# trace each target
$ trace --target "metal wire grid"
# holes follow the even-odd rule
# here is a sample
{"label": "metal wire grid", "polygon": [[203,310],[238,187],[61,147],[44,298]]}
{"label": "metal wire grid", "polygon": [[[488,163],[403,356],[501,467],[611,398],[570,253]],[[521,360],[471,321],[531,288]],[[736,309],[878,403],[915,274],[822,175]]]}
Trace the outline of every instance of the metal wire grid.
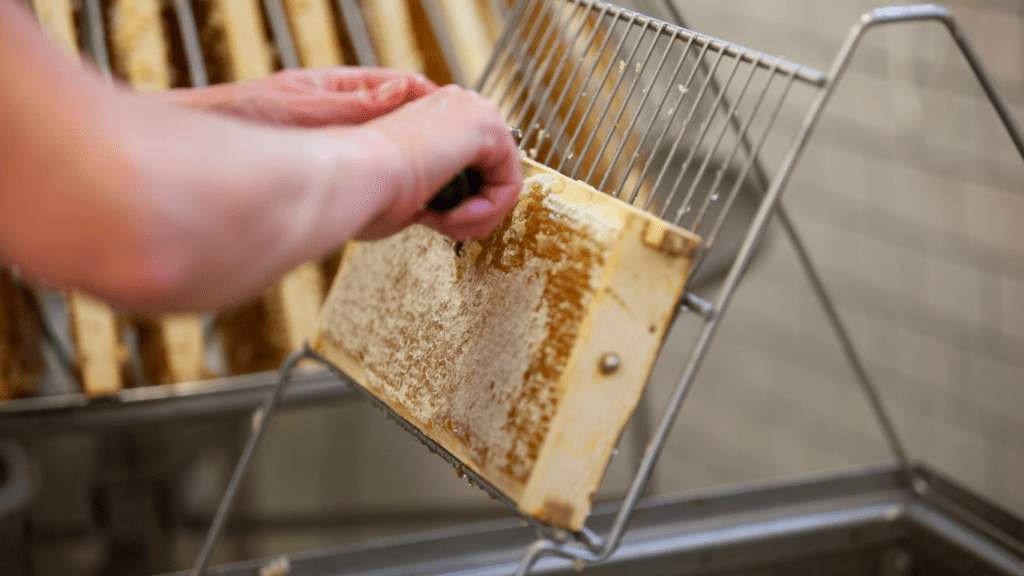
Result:
{"label": "metal wire grid", "polygon": [[522,152],[546,165],[700,235],[706,249],[711,247],[766,141],[795,81],[820,88],[826,78],[819,72],[602,2],[578,0],[522,0],[511,10],[507,27],[477,88],[498,103],[510,124],[523,130]]}

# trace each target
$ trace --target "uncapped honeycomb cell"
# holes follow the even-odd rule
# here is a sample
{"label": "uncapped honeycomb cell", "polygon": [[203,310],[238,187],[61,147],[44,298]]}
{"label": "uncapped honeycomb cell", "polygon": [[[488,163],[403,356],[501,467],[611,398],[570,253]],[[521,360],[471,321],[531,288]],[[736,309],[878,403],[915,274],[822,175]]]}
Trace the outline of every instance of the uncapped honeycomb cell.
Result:
{"label": "uncapped honeycomb cell", "polygon": [[[346,264],[361,273],[344,275],[335,289],[341,300],[332,303],[323,324],[331,327],[329,337],[337,340],[351,357],[360,359],[375,390],[405,408],[426,431],[442,429],[461,443],[477,467],[498,470],[517,481],[525,483],[543,444],[562,391],[555,386],[566,366],[606,253],[602,244],[570,218],[563,218],[545,193],[543,177],[527,182],[520,205],[486,241],[449,244],[442,237],[421,227],[413,227],[393,239],[360,245]],[[367,292],[381,292],[374,304],[366,305]]]}

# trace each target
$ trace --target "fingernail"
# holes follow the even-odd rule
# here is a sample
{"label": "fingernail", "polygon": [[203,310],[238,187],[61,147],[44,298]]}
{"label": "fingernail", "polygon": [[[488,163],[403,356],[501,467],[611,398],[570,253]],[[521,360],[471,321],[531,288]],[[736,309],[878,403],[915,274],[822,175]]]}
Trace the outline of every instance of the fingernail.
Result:
{"label": "fingernail", "polygon": [[458,223],[473,221],[484,215],[488,214],[493,208],[493,204],[487,199],[478,198],[472,199],[467,202],[453,214],[451,220]]}
{"label": "fingernail", "polygon": [[392,79],[380,85],[376,90],[376,97],[379,102],[391,102],[406,91],[405,81],[402,79]]}

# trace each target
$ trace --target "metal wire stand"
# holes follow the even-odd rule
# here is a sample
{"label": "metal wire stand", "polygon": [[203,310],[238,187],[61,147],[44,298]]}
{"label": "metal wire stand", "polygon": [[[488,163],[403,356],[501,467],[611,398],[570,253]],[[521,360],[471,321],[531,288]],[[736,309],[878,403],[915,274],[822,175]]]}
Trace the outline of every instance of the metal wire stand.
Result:
{"label": "metal wire stand", "polygon": [[[578,178],[703,236],[704,244],[692,277],[711,250],[742,184],[750,178],[768,186],[727,275],[713,303],[687,293],[680,309],[697,314],[704,322],[675,389],[607,535],[602,537],[586,528],[576,535],[535,522],[540,537],[526,550],[516,573],[525,576],[540,558],[553,555],[582,565],[604,561],[617,550],[674,422],[713,339],[721,319],[775,213],[787,235],[908,484],[923,495],[932,488],[913,468],[843,323],[792,222],[779,205],[780,196],[825,107],[866,31],[880,24],[933,20],[946,25],[1024,159],[1024,143],[1021,131],[956,21],[944,8],[932,4],[874,9],[854,26],[827,75],[602,2],[586,0],[520,0],[509,13],[507,26],[478,89],[501,104],[508,120],[525,132],[520,149],[573,178]],[[253,415],[251,432],[191,575],[202,575],[249,465],[297,362],[305,357],[321,362],[344,380],[348,378],[307,347],[292,354],[281,367],[279,380]],[[774,177],[769,182],[758,158],[791,86],[798,82],[817,92]],[[454,466],[458,460],[367,393],[371,401]],[[515,510],[512,502],[466,467],[470,480]]]}

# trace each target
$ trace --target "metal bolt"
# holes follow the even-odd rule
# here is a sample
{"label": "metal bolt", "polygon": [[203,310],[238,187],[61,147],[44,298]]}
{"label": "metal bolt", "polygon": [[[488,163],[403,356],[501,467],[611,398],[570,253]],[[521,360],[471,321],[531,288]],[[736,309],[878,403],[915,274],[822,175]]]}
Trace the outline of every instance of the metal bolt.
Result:
{"label": "metal bolt", "polygon": [[615,353],[606,353],[601,358],[599,362],[599,369],[604,374],[609,375],[617,371],[620,366],[620,359]]}

